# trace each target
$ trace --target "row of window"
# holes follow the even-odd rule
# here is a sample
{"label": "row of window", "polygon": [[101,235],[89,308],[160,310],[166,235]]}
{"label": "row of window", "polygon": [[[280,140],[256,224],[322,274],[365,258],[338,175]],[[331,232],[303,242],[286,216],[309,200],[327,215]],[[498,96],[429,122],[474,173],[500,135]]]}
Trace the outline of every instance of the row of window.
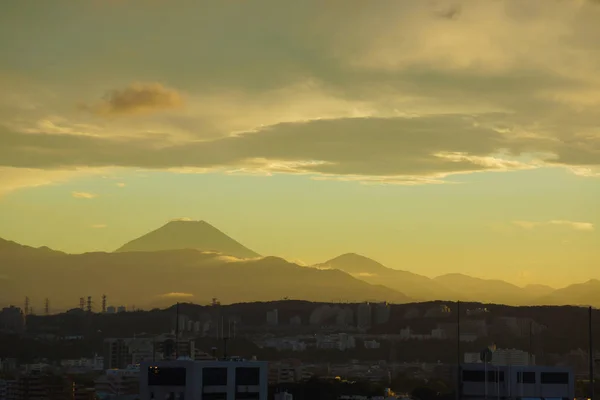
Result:
{"label": "row of window", "polygon": [[[504,375],[504,371],[490,370],[491,371],[477,370],[462,370],[462,380],[465,382],[504,382],[505,378]],[[569,374],[565,372],[540,372],[540,382],[543,384],[569,384]],[[533,384],[536,383],[536,373],[528,371],[526,372],[517,372],[517,383]],[[486,377],[486,371],[487,373],[487,380]]]}
{"label": "row of window", "polygon": [[[148,385],[153,386],[186,386],[186,368],[178,367],[155,367],[153,366],[148,368]],[[227,368],[220,367],[202,368],[202,386],[228,386],[228,375]],[[260,369],[256,367],[239,367],[235,369],[235,382],[236,386],[255,386],[260,385]]]}

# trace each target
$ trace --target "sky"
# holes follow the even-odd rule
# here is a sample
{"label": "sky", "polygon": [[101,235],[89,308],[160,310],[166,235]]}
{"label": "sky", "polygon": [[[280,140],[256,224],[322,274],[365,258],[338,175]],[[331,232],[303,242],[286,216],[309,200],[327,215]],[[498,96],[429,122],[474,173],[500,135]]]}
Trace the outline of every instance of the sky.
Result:
{"label": "sky", "polygon": [[109,251],[177,217],[205,220],[255,251],[305,264],[318,263],[348,252],[362,253],[391,267],[431,276],[455,272],[521,284],[540,283],[557,287],[600,277],[600,111],[600,23],[600,2],[592,0],[482,0],[278,1],[59,0],[0,2],[0,237],[33,246],[44,245],[68,252]]}

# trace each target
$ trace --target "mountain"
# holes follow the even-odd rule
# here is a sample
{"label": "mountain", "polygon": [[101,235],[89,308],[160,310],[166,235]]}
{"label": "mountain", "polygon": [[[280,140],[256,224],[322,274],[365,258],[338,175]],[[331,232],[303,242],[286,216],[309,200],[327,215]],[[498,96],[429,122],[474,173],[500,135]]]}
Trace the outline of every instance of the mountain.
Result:
{"label": "mountain", "polygon": [[586,282],[577,284],[573,284],[563,288],[554,290],[553,292],[535,300],[535,305],[562,305],[566,304],[584,306],[589,306],[591,305],[596,307],[600,306],[600,280],[592,279]]}
{"label": "mountain", "polygon": [[29,296],[33,304],[43,305],[44,298],[49,298],[54,309],[76,307],[80,297],[92,296],[97,303],[101,294],[106,294],[110,305],[124,305],[140,307],[156,303],[172,304],[177,301],[208,303],[213,296],[225,304],[230,303],[279,300],[285,298],[324,302],[339,301],[359,302],[364,301],[385,301],[400,303],[411,301],[409,297],[390,288],[368,284],[341,271],[333,270],[321,270],[300,266],[275,257],[239,260],[217,254],[190,249],[151,252],[135,251],[130,252],[69,254],[60,253],[41,256],[34,252],[22,252],[18,257],[12,252],[0,253],[0,288],[11,289],[0,296],[4,305],[14,301],[20,304],[25,296]]}
{"label": "mountain", "polygon": [[427,277],[406,271],[389,268],[374,260],[358,254],[352,253],[347,253],[330,260],[327,262],[314,266],[321,269],[327,268],[340,270],[371,284],[383,285],[405,294],[410,297],[417,300],[451,300],[456,299],[456,294],[450,289],[442,285]]}
{"label": "mountain", "polygon": [[204,221],[197,221],[177,220],[168,223],[160,228],[131,241],[115,251],[118,252],[146,252],[167,250],[194,249],[205,251],[215,252],[240,258],[251,258],[260,257],[259,254],[247,248],[208,223]]}
{"label": "mountain", "polygon": [[461,294],[457,300],[470,301],[476,301],[486,303],[497,303],[511,305],[524,305],[529,304],[537,297],[537,293],[528,291],[528,290],[501,280],[497,280],[477,278],[458,273],[450,273],[433,278],[435,281]]}
{"label": "mountain", "polygon": [[524,287],[524,290],[528,292],[532,297],[536,297],[536,298],[548,296],[549,295],[557,289],[554,288],[546,285],[538,284],[529,284]]}

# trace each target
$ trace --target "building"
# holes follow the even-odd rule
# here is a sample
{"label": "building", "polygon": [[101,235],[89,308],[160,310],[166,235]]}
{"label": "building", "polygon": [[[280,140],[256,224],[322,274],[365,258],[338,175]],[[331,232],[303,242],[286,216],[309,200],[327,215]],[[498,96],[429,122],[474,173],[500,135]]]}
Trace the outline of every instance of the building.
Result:
{"label": "building", "polygon": [[378,324],[384,324],[388,322],[390,318],[391,310],[390,305],[386,302],[382,303],[380,303],[375,306],[375,323]]}
{"label": "building", "polygon": [[194,357],[195,353],[195,342],[192,340],[179,340],[176,344],[174,335],[158,335],[160,336],[131,338],[108,338],[104,340],[104,352],[103,357],[104,365],[104,369],[123,369],[132,364],[137,364],[143,361],[169,359],[174,359],[178,356],[187,356]]}
{"label": "building", "polygon": [[108,306],[106,310],[106,313],[111,314],[112,314],[116,313],[116,309],[115,306]]}
{"label": "building", "polygon": [[487,364],[464,364],[461,368],[461,399],[467,399],[504,398],[536,398],[573,399],[575,395],[575,381],[572,369],[559,367],[531,366],[518,367],[508,366],[495,366]]}
{"label": "building", "polygon": [[[493,351],[491,364],[495,366],[524,366],[535,365],[535,356],[521,350],[515,349],[497,349]],[[480,353],[465,353],[464,358],[464,362],[468,364],[481,362],[481,357]]]}
{"label": "building", "polygon": [[275,393],[274,398],[274,400],[293,400],[293,395],[287,392],[278,392],[280,393]]}
{"label": "building", "polygon": [[295,383],[307,380],[312,376],[306,369],[300,360],[293,360],[283,360],[278,362],[270,363],[268,367],[268,380],[269,384]]}
{"label": "building", "polygon": [[4,307],[0,312],[0,329],[15,332],[22,332],[25,327],[25,316],[21,309],[17,307],[11,305],[10,307]]}
{"label": "building", "polygon": [[271,326],[277,326],[278,324],[278,311],[277,309],[273,309],[275,310],[268,311],[266,315],[267,324]]}
{"label": "building", "polygon": [[367,303],[362,303],[358,306],[357,313],[357,326],[360,328],[367,328],[371,327],[372,315],[371,304]]}
{"label": "building", "polygon": [[234,400],[243,398],[249,400],[266,400],[268,395],[268,371],[266,362],[250,361],[230,359],[215,361],[180,360],[173,361],[145,362],[141,364],[140,387],[140,400],[161,399],[168,398],[178,400],[190,399],[201,400]]}
{"label": "building", "polygon": [[140,369],[135,367],[130,367],[123,369],[110,369],[106,370],[105,374],[99,377],[95,381],[95,392],[100,395],[111,396],[131,395],[139,393],[140,379]]}

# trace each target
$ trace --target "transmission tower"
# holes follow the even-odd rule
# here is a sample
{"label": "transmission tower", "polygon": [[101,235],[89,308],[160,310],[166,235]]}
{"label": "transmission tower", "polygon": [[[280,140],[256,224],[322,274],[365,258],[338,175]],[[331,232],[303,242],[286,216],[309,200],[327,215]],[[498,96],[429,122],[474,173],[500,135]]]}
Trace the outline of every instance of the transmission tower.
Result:
{"label": "transmission tower", "polygon": [[30,314],[30,301],[29,297],[25,297],[24,314],[26,316]]}
{"label": "transmission tower", "polygon": [[79,302],[79,307],[83,312],[85,304],[85,300],[84,297],[80,297]]}
{"label": "transmission tower", "polygon": [[92,298],[93,297],[89,296],[87,298],[87,304],[86,306],[87,312],[91,313],[92,311]]}
{"label": "transmission tower", "polygon": [[50,315],[50,303],[48,298],[46,298],[45,301],[45,307],[44,311],[46,316]]}
{"label": "transmission tower", "polygon": [[105,294],[103,295],[102,296],[102,312],[103,314],[106,313],[107,297]]}

